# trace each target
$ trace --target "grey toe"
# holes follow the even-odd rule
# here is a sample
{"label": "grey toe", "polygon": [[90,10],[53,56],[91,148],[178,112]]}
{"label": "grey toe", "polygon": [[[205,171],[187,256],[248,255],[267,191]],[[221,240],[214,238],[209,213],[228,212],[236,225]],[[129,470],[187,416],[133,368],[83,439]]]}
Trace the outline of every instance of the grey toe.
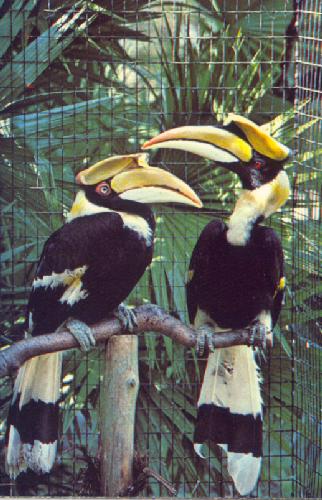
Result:
{"label": "grey toe", "polygon": [[137,326],[137,319],[135,314],[133,310],[129,308],[122,303],[121,303],[115,311],[114,314],[119,320],[123,331],[129,331],[131,334]]}
{"label": "grey toe", "polygon": [[90,350],[96,345],[96,341],[91,329],[87,324],[77,319],[72,318],[66,321],[66,327],[79,343],[81,351],[86,352]]}
{"label": "grey toe", "polygon": [[214,330],[210,325],[206,324],[201,326],[196,330],[196,349],[198,356],[203,356],[204,352],[205,352],[205,348],[209,349],[212,352],[214,349],[212,341],[212,335],[214,332]]}
{"label": "grey toe", "polygon": [[267,338],[270,338],[270,333],[271,333],[266,327],[266,326],[261,323],[257,320],[252,324],[250,325],[249,330],[249,345],[253,347],[254,348],[258,346],[265,350],[266,347],[266,342]]}

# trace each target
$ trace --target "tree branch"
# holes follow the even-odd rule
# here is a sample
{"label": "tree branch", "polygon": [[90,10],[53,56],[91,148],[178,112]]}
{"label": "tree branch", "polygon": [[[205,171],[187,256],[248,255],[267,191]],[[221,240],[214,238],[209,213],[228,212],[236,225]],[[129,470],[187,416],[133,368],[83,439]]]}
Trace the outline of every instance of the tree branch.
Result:
{"label": "tree branch", "polygon": [[[0,377],[12,374],[27,360],[32,357],[48,353],[56,352],[78,347],[78,342],[68,330],[32,337],[17,342],[8,348],[0,351]],[[167,313],[158,306],[150,304],[137,307],[134,311],[136,315],[138,325],[133,334],[138,334],[148,331],[160,333],[169,337],[188,348],[192,348],[196,346],[196,331]],[[230,331],[219,333],[212,333],[212,344],[214,348],[225,347],[229,347],[235,345],[251,345],[262,346],[264,340],[258,336],[251,340],[248,328],[242,330]],[[108,340],[111,336],[127,333],[122,331],[119,319],[105,319],[91,327],[97,343]]]}

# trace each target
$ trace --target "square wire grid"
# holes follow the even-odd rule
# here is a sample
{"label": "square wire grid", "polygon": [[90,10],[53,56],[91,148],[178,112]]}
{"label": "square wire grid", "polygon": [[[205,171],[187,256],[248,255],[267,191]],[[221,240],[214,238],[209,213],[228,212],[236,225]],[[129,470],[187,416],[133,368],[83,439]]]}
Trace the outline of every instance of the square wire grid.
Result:
{"label": "square wire grid", "polygon": [[[288,172],[293,181],[293,198],[270,222],[281,236],[286,257],[287,296],[271,356],[261,362],[265,408],[264,462],[257,496],[316,496],[321,493],[320,354],[318,284],[319,157],[321,148],[321,4],[316,0],[298,2],[225,0],[216,2],[86,1],[58,3],[53,1],[19,0],[0,3],[1,64],[0,68],[1,108],[1,153],[3,246],[1,283],[2,297],[2,346],[9,344],[23,335],[23,316],[34,269],[44,243],[53,230],[59,227],[72,202],[75,171],[110,155],[137,151],[145,140],[163,129],[188,123],[213,124],[231,111],[249,115],[261,124],[281,114],[291,117],[281,133],[298,152]],[[179,496],[215,496],[234,493],[220,451],[211,448],[204,463],[195,456],[191,445],[196,404],[204,361],[169,341],[147,332],[140,340],[140,391],[137,408],[136,448],[152,468],[176,486]],[[129,298],[129,303],[156,302],[187,321],[184,285],[192,249],[204,225],[213,217],[226,218],[233,208],[238,186],[234,177],[187,154],[167,152],[151,154],[151,163],[176,172],[201,194],[206,207],[200,214],[177,207],[154,207],[158,226],[153,264]],[[85,358],[76,351],[65,356],[61,410],[62,418],[59,465],[48,478],[29,475],[13,487],[1,467],[1,494],[98,495],[99,394],[103,361],[99,349]],[[1,428],[2,434],[12,385],[9,379],[1,386]],[[167,491],[151,478],[143,494],[165,496]]]}

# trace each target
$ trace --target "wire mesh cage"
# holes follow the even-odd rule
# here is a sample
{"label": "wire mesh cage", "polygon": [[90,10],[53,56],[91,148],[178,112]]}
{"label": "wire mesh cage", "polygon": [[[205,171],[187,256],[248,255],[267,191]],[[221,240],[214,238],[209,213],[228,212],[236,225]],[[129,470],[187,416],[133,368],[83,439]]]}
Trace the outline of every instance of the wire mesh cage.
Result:
{"label": "wire mesh cage", "polygon": [[[264,427],[264,460],[256,496],[321,496],[321,355],[319,277],[320,158],[322,149],[321,106],[321,50],[322,12],[319,0],[192,0],[188,2],[140,0],[79,0],[75,2],[18,0],[0,2],[0,65],[1,216],[2,233],[1,264],[1,348],[23,338],[25,309],[35,268],[47,237],[62,224],[75,194],[74,173],[107,156],[138,152],[144,141],[163,130],[186,124],[212,124],[222,121],[229,111],[245,115],[262,124],[270,121],[270,132],[296,152],[287,169],[293,192],[286,206],[268,221],[281,237],[286,261],[286,301],[275,332],[275,346],[269,355],[260,359],[265,416]],[[194,454],[192,443],[197,400],[206,361],[167,338],[147,332],[139,337],[139,367],[140,385],[135,422],[136,475],[145,465],[174,486],[180,496],[223,496],[236,494],[225,467],[225,454],[210,445],[204,461]],[[231,213],[240,185],[233,174],[188,153],[165,150],[151,153],[151,164],[173,171],[197,191],[204,203],[204,209],[198,212],[171,205],[155,206],[157,229],[153,262],[127,300],[132,305],[153,302],[188,323],[185,299],[185,285],[191,252],[205,224],[215,217],[225,219]],[[77,351],[65,351],[60,408],[61,420],[58,464],[49,475],[22,474],[14,484],[5,473],[3,458],[0,465],[0,495],[99,495],[99,468],[101,388],[104,358],[103,347],[85,355]],[[6,419],[14,380],[2,378],[0,428],[3,443]],[[137,494],[168,497],[169,489],[152,474]]]}

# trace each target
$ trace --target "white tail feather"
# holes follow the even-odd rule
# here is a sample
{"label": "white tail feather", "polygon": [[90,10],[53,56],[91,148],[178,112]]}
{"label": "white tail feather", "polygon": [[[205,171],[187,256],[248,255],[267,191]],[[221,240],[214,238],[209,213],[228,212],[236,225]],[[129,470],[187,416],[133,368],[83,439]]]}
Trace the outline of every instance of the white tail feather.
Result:
{"label": "white tail feather", "polygon": [[205,459],[206,457],[202,452],[203,443],[194,443],[194,448],[195,452],[200,458]]}
{"label": "white tail feather", "polygon": [[38,440],[34,441],[33,445],[29,444],[23,444],[18,431],[14,426],[10,426],[10,431],[6,457],[5,468],[7,473],[12,479],[16,479],[19,474],[26,471],[28,467],[38,473],[46,473],[50,471],[54,465],[57,448],[57,441],[50,443],[42,443]]}
{"label": "white tail feather", "polygon": [[[36,402],[41,401],[45,403],[56,403],[60,395],[60,386],[62,359],[61,353],[54,353],[33,358],[27,361],[20,369],[15,383],[12,403],[12,405],[19,396],[19,410],[32,399]],[[10,425],[8,441],[6,453],[6,469],[10,477],[14,478],[18,476],[20,472],[25,471],[28,467],[37,472],[42,473],[49,472],[54,463],[56,454],[57,442],[49,443],[41,443],[39,440],[35,439],[34,443],[23,443],[19,431],[14,425]]]}
{"label": "white tail feather", "polygon": [[50,443],[43,443],[36,439],[33,444],[23,444],[23,453],[24,459],[27,464],[29,468],[38,473],[48,473],[52,468],[54,464],[56,455],[57,447],[57,441]]}
{"label": "white tail feather", "polygon": [[243,346],[234,346],[234,347],[219,349],[209,355],[207,366],[199,398],[198,405],[214,403],[217,406],[229,408],[232,413],[257,415],[255,414],[261,414],[261,399],[258,369],[254,357],[254,352],[251,347]]}
{"label": "white tail feather", "polygon": [[259,477],[261,466],[261,457],[255,457],[250,453],[246,454],[242,453],[227,452],[228,461],[227,464],[228,471],[232,478],[235,486],[240,495],[248,495],[255,487],[257,483]]}
{"label": "white tail feather", "polygon": [[[258,416],[262,414],[262,403],[260,391],[260,379],[252,348],[245,346],[236,346],[228,348],[218,349],[209,356],[203,383],[198,403],[199,407],[204,404],[212,404],[219,407],[226,408],[233,414]],[[228,461],[227,465],[228,471],[232,478],[235,486],[240,495],[247,495],[256,487],[261,467],[261,457],[256,457],[251,453],[243,453],[227,452]],[[194,447],[196,452],[201,458],[205,458],[202,452],[202,444],[196,443]],[[219,444],[226,452],[227,444]]]}
{"label": "white tail feather", "polygon": [[11,424],[9,431],[9,438],[6,453],[5,467],[8,474],[14,480],[19,474],[27,469],[27,465],[23,457],[21,441],[20,435],[16,428]]}
{"label": "white tail feather", "polygon": [[42,400],[44,403],[55,402],[59,399],[60,389],[61,368],[62,362],[62,355],[59,353],[48,354],[32,358],[25,363],[19,370],[14,387],[13,400],[14,403],[19,393],[20,397],[19,406],[21,408],[25,404],[32,399],[35,401]]}

